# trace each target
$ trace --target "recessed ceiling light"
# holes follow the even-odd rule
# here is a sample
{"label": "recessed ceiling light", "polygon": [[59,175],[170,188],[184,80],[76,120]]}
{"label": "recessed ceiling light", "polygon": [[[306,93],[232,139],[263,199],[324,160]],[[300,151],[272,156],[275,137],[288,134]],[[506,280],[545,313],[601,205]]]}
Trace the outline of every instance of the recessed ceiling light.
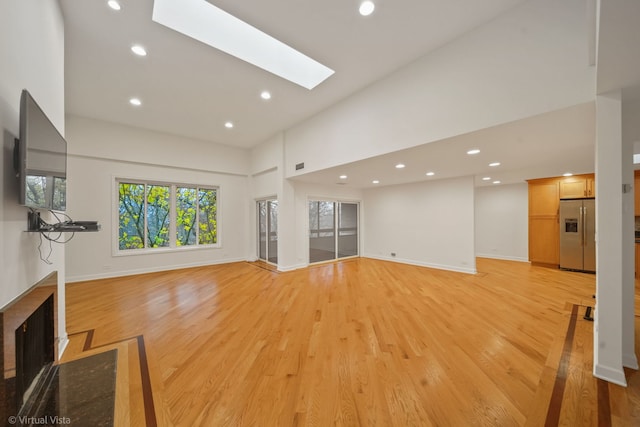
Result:
{"label": "recessed ceiling light", "polygon": [[146,50],[143,46],[139,45],[134,45],[131,47],[131,51],[135,54],[139,56],[145,56],[147,55],[147,51]]}
{"label": "recessed ceiling light", "polygon": [[435,174],[436,173],[429,171],[431,172],[427,172],[426,175],[427,176],[434,176]]}
{"label": "recessed ceiling light", "polygon": [[480,153],[480,150],[478,149],[472,149],[466,152],[468,153],[466,154],[470,155],[474,155]]}
{"label": "recessed ceiling light", "polygon": [[502,163],[498,162],[492,162],[494,163],[490,163],[489,166],[492,167],[496,167],[500,165]]}
{"label": "recessed ceiling light", "polygon": [[345,180],[343,179],[347,179],[347,175],[340,175],[339,178]]}
{"label": "recessed ceiling light", "polygon": [[499,184],[502,182],[500,180],[497,180],[493,181],[493,184]]}
{"label": "recessed ceiling light", "polygon": [[373,180],[372,183],[375,184],[379,184],[380,181],[378,180]]}
{"label": "recessed ceiling light", "polygon": [[482,179],[483,181],[487,181],[491,180],[491,177],[483,177]]}
{"label": "recessed ceiling light", "polygon": [[228,121],[226,122],[225,122],[224,126],[229,129],[233,128],[234,126],[234,124],[232,122]]}
{"label": "recessed ceiling light", "polygon": [[267,91],[262,91],[260,95],[262,99],[267,100],[271,99],[271,93]]}
{"label": "recessed ceiling light", "polygon": [[372,14],[375,9],[375,5],[372,1],[368,0],[366,0],[361,3],[359,7],[359,13],[363,16],[368,16]]}
{"label": "recessed ceiling light", "polygon": [[117,11],[121,10],[121,6],[118,1],[114,0],[109,0],[107,3],[110,8]]}
{"label": "recessed ceiling light", "polygon": [[152,17],[153,21],[206,44],[308,89],[312,89],[333,74],[333,70],[219,8],[205,0],[154,0]]}
{"label": "recessed ceiling light", "polygon": [[131,105],[137,106],[141,106],[142,103],[140,99],[135,97],[130,99],[129,101]]}
{"label": "recessed ceiling light", "polygon": [[564,177],[568,177],[573,176],[573,173],[568,172],[563,174]]}
{"label": "recessed ceiling light", "polygon": [[400,169],[405,168],[405,165],[401,163],[398,164],[397,165],[396,163],[395,168]]}

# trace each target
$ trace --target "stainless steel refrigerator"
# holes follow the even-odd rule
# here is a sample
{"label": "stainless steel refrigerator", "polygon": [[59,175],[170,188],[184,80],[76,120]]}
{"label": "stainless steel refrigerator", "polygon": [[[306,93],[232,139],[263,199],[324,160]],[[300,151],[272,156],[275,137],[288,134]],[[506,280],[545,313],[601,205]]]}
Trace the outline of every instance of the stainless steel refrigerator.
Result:
{"label": "stainless steel refrigerator", "polygon": [[574,200],[560,200],[560,268],[564,269],[580,271],[595,272],[596,268],[595,243],[595,199],[578,199]]}

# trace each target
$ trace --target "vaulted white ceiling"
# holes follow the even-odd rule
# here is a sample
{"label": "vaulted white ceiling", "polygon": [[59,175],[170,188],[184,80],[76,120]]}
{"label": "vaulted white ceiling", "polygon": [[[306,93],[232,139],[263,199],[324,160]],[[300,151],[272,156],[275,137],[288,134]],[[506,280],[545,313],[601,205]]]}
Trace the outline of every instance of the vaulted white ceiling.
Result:
{"label": "vaulted white ceiling", "polygon": [[[336,73],[312,90],[308,90],[151,21],[153,0],[121,0],[122,10],[117,12],[108,8],[105,0],[60,0],[65,20],[65,92],[67,113],[99,119],[242,148],[250,148],[324,110],[355,93],[519,5],[524,0],[377,0],[374,14],[365,18],[358,14],[358,0],[328,0],[316,3],[287,0],[258,1],[209,0],[215,5],[333,69]],[[351,186],[370,187],[370,171],[397,161],[433,159],[439,166],[439,178],[473,174],[478,180],[491,174],[504,182],[516,182],[565,170],[587,172],[593,169],[594,105],[590,103],[410,149],[302,176],[301,181],[335,184],[339,174],[349,173]],[[638,58],[613,52],[597,81],[600,89],[628,86],[627,97],[637,93]],[[616,35],[604,38],[605,45],[599,54],[608,55],[619,37],[626,37],[633,47],[638,45],[633,12],[626,15],[618,9],[607,13],[599,31],[608,34],[623,18],[627,23]],[[424,176],[425,170],[407,168],[402,176],[390,170],[382,179],[388,184],[430,179]],[[472,140],[487,147],[481,158],[461,158],[458,154]],[[489,159],[512,163],[499,177],[488,165]],[[136,57],[129,49],[134,42],[144,45],[149,53],[146,57]],[[134,96],[142,99],[142,107],[134,108],[127,101]],[[263,90],[271,91],[272,99],[265,101],[259,97]],[[227,121],[235,123],[232,129],[224,128]],[[626,0],[631,9],[635,0]]]}
{"label": "vaulted white ceiling", "polygon": [[[250,147],[318,112],[470,30],[485,23],[523,0],[378,0],[375,13],[365,18],[358,13],[359,0],[325,0],[317,2],[285,0],[259,1],[211,0],[215,5],[333,69],[335,74],[311,91],[296,85],[151,21],[153,0],[121,0],[122,8],[118,13],[108,8],[106,0],[60,0],[65,21],[66,53],[66,109],[68,113],[241,147]],[[148,49],[148,56],[142,58],[131,55],[130,45],[140,43]],[[144,102],[141,108],[132,109],[128,101],[134,95]],[[264,89],[272,92],[272,99],[266,103],[259,96]],[[235,124],[231,131],[223,126],[227,120]]]}

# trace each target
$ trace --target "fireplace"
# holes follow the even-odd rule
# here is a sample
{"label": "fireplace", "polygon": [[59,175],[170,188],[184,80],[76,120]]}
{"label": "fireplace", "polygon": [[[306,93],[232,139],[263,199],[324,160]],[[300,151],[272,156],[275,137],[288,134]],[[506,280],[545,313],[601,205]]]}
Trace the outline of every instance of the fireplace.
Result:
{"label": "fireplace", "polygon": [[11,416],[17,416],[38,380],[47,376],[47,371],[57,359],[57,272],[53,272],[0,310],[0,329],[2,344],[0,351],[0,363],[3,367],[4,377],[0,385],[0,420],[6,420]]}
{"label": "fireplace", "polygon": [[54,330],[53,295],[50,295],[15,331],[16,374],[15,378],[17,407],[22,408],[27,401],[38,379],[44,378],[54,362]]}

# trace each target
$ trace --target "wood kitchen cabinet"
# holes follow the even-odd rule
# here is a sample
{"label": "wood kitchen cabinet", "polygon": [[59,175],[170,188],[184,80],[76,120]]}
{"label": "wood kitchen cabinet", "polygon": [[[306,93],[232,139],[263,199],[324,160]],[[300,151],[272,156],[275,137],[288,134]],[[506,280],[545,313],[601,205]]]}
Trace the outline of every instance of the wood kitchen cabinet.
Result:
{"label": "wood kitchen cabinet", "polygon": [[591,197],[595,198],[596,194],[595,189],[595,176],[591,176],[586,178],[586,185],[587,197]]}
{"label": "wood kitchen cabinet", "polygon": [[529,223],[529,261],[533,263],[559,265],[559,226],[557,218],[530,218]]}
{"label": "wood kitchen cabinet", "polygon": [[535,263],[559,265],[559,178],[543,179],[529,180],[529,261]]}
{"label": "wood kitchen cabinet", "polygon": [[595,181],[593,173],[586,175],[579,175],[563,178],[559,178],[559,197],[562,199],[585,198],[591,198],[595,197]]}
{"label": "wood kitchen cabinet", "polygon": [[[558,266],[560,262],[559,237],[559,217],[560,199],[595,198],[595,174],[585,174],[568,177],[556,177],[540,179],[528,180],[529,196],[529,261],[533,263],[548,264]],[[636,177],[636,215],[640,215],[640,172]]]}

